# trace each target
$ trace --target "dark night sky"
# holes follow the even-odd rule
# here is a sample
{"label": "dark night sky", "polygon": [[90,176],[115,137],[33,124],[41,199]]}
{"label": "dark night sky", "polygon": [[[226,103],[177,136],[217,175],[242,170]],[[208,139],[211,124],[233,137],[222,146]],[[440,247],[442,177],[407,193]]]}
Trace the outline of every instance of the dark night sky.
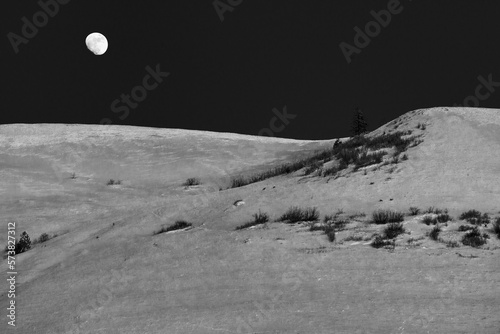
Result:
{"label": "dark night sky", "polygon": [[[2,89],[0,104],[0,123],[74,123],[97,124],[107,117],[113,124],[179,128],[257,134],[273,120],[273,107],[297,116],[274,136],[301,139],[328,139],[348,135],[354,107],[361,106],[371,130],[409,110],[437,106],[452,106],[475,94],[479,75],[500,82],[500,4],[496,1],[476,0],[472,1],[400,0],[399,14],[393,14],[390,21],[348,65],[339,45],[342,41],[354,45],[355,26],[362,28],[374,19],[370,12],[385,9],[394,1],[329,0],[301,1],[270,1],[244,0],[231,11],[225,12],[222,23],[211,1],[175,1],[73,0],[59,7],[59,11],[25,44],[20,44],[17,55],[7,35],[11,32],[22,36],[23,16],[33,23],[33,15],[42,9],[36,0],[4,2],[0,17],[2,40],[0,52]],[[122,120],[123,112],[113,113],[111,103],[142,83],[147,66],[155,67],[171,74]],[[103,33],[111,44],[105,56],[96,56],[85,48],[85,37],[94,30]],[[481,107],[498,107],[500,103],[500,87],[480,103]],[[235,0],[221,0],[221,3],[239,3]],[[484,87],[481,94],[489,92]],[[56,0],[41,0],[48,3]]]}

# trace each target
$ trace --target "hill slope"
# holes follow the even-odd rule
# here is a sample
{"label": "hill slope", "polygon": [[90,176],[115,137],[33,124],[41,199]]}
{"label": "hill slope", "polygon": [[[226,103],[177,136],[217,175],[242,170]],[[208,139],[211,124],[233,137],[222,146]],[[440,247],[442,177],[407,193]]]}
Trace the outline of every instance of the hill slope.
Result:
{"label": "hill slope", "polygon": [[[337,241],[330,244],[323,234],[309,231],[307,226],[275,223],[236,232],[235,227],[247,221],[260,209],[269,213],[273,221],[292,205],[317,207],[323,216],[342,208],[349,214],[384,208],[405,210],[410,206],[448,208],[453,216],[472,207],[496,216],[500,208],[500,149],[500,111],[491,109],[435,108],[410,112],[372,132],[370,136],[409,130],[421,143],[406,150],[408,159],[397,163],[372,165],[332,177],[304,175],[303,170],[226,191],[232,176],[259,172],[281,162],[294,160],[332,146],[334,141],[300,141],[182,130],[90,125],[0,125],[0,214],[2,221],[17,221],[17,234],[25,230],[34,238],[44,232],[58,236],[18,256],[17,330],[24,333],[345,333],[495,332],[499,329],[500,293],[496,286],[500,278],[499,243],[492,235],[486,247],[452,249],[425,238],[416,246],[407,242],[408,234],[399,239],[395,251],[377,250],[364,243],[343,241],[349,236],[370,234],[381,229],[355,218],[346,230],[337,234]],[[157,235],[153,233],[181,218],[193,223],[193,229]],[[416,239],[430,229],[410,216],[403,223]],[[199,177],[204,184],[186,189],[181,184],[188,177]],[[456,235],[455,223],[444,229],[443,235]],[[124,180],[120,186],[106,186],[110,178]],[[0,296],[1,306],[8,301],[5,293]],[[242,199],[244,205],[232,205]]]}

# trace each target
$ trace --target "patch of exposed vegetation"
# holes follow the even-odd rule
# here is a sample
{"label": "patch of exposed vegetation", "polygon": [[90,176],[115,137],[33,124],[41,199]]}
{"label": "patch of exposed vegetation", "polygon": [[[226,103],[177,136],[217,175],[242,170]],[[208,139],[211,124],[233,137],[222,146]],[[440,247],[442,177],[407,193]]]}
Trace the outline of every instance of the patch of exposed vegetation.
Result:
{"label": "patch of exposed vegetation", "polygon": [[278,220],[279,221],[290,223],[290,224],[303,221],[305,222],[316,221],[319,219],[319,211],[315,208],[302,208],[295,206],[288,209]]}
{"label": "patch of exposed vegetation", "polygon": [[326,229],[327,225],[325,224],[319,224],[313,223],[309,225],[309,228],[311,232],[318,231],[324,231]]}
{"label": "patch of exposed vegetation", "polygon": [[462,220],[465,220],[470,223],[474,225],[488,225],[490,221],[490,217],[487,213],[481,214],[482,213],[476,210],[469,210],[467,211],[462,213],[459,218]]}
{"label": "patch of exposed vegetation", "polygon": [[365,239],[361,236],[351,235],[347,237],[343,240],[346,241],[362,241]]}
{"label": "patch of exposed vegetation", "polygon": [[427,215],[422,218],[422,222],[427,225],[436,225],[438,222],[437,217],[429,216],[431,215]]}
{"label": "patch of exposed vegetation", "polygon": [[417,207],[410,207],[409,210],[409,215],[411,216],[415,216],[419,214],[420,213],[420,209]]}
{"label": "patch of exposed vegetation", "polygon": [[230,188],[235,188],[244,186],[248,184],[246,179],[245,178],[241,176],[238,176],[231,179],[231,183]]}
{"label": "patch of exposed vegetation", "polygon": [[[339,166],[344,166],[346,169],[350,164],[354,164],[354,168],[355,170],[369,165],[381,163],[383,157],[387,152],[378,150],[393,148],[395,149],[395,156],[396,156],[405,151],[415,139],[415,137],[407,138],[403,138],[403,136],[411,134],[411,132],[396,132],[389,134],[384,134],[376,137],[360,136],[356,136],[334,148],[334,155],[340,162]],[[370,151],[378,151],[376,152],[369,153]]]}
{"label": "patch of exposed vegetation", "polygon": [[184,229],[192,226],[192,224],[183,220],[178,220],[172,225],[167,227],[163,227],[158,231],[154,233],[155,235],[167,232]]}
{"label": "patch of exposed vegetation", "polygon": [[352,164],[355,170],[374,164],[382,163],[383,156],[388,153],[380,150],[394,148],[397,156],[408,149],[409,147],[418,145],[417,137],[403,137],[410,135],[412,131],[400,132],[402,131],[371,137],[363,134],[352,138],[343,142],[337,141],[331,149],[320,151],[310,156],[291,163],[285,163],[265,171],[248,177],[238,176],[234,177],[231,181],[230,188],[240,187],[276,176],[289,174],[305,167],[305,174],[309,174],[319,170],[324,163],[335,159],[337,164],[322,171],[321,176],[337,175],[335,174],[346,169]]}
{"label": "patch of exposed vegetation", "polygon": [[259,212],[254,214],[253,216],[254,220],[237,227],[236,226],[236,230],[239,230],[247,228],[258,225],[261,225],[266,223],[269,221],[269,217],[267,213],[264,213],[259,210]]}
{"label": "patch of exposed vegetation", "polygon": [[461,225],[458,227],[458,231],[463,232],[467,231],[472,230],[476,227],[473,226],[465,225]]}
{"label": "patch of exposed vegetation", "polygon": [[338,217],[344,212],[341,209],[334,214],[332,215],[326,215],[324,218],[324,224],[328,224],[333,226],[337,232],[340,231],[344,230],[346,225],[349,224],[349,220]]}
{"label": "patch of exposed vegetation", "polygon": [[379,235],[376,235],[374,240],[370,245],[375,248],[390,247],[394,248],[395,246],[395,239],[390,240],[386,240],[383,236]]}
{"label": "patch of exposed vegetation", "polygon": [[340,213],[338,212],[333,215],[325,215],[323,223],[312,222],[310,225],[310,231],[323,231],[327,236],[330,242],[335,241],[336,236],[335,236],[337,232],[342,231],[349,222],[348,220],[339,218]]}
{"label": "patch of exposed vegetation", "polygon": [[462,220],[477,219],[481,218],[481,212],[473,209],[462,213],[459,218]]}
{"label": "patch of exposed vegetation", "polygon": [[395,249],[395,241],[398,236],[405,233],[406,231],[401,222],[393,222],[386,226],[383,230],[383,235],[377,234],[376,233],[374,241],[371,244],[372,247],[377,248],[385,247],[386,248],[390,248]]}
{"label": "patch of exposed vegetation", "polygon": [[451,248],[456,248],[460,247],[460,244],[456,241],[452,240],[450,241],[443,241],[446,245],[446,247]]}
{"label": "patch of exposed vegetation", "polygon": [[40,243],[42,243],[49,240],[49,235],[46,233],[42,233],[37,240]]}
{"label": "patch of exposed vegetation", "polygon": [[324,177],[329,176],[336,175],[340,172],[348,168],[348,164],[346,164],[342,161],[337,164],[329,168],[326,168],[322,170],[322,174],[320,174]]}
{"label": "patch of exposed vegetation", "polygon": [[50,235],[46,233],[42,233],[39,237],[33,240],[32,244],[35,245],[33,244],[43,243],[53,238],[57,237],[57,234],[55,234],[51,236]]}
{"label": "patch of exposed vegetation", "polygon": [[328,160],[328,156],[332,154],[327,150],[307,158],[296,161],[297,162],[283,164],[266,171],[248,177],[238,176],[231,179],[231,183],[230,188],[241,187],[250,184],[262,181],[276,176],[289,174],[293,172],[297,171],[305,167],[309,167],[318,163],[322,163],[323,161]]}
{"label": "patch of exposed vegetation", "polygon": [[121,184],[121,180],[117,180],[111,179],[107,182],[107,185],[119,185]]}
{"label": "patch of exposed vegetation", "polygon": [[493,224],[493,231],[496,235],[499,240],[500,238],[500,217],[498,218],[497,218],[495,222]]}
{"label": "patch of exposed vegetation", "polygon": [[432,230],[429,232],[429,236],[432,240],[437,241],[438,241],[439,235],[441,231],[441,227],[440,229],[439,225],[435,225]]}
{"label": "patch of exposed vegetation", "polygon": [[417,128],[423,130],[427,129],[426,128],[426,125],[422,123],[418,123]]}
{"label": "patch of exposed vegetation", "polygon": [[335,230],[335,228],[333,226],[327,225],[327,227],[324,232],[327,236],[329,241],[332,242],[334,242],[336,237]]}
{"label": "patch of exposed vegetation", "polygon": [[365,136],[356,136],[344,142],[337,146],[337,150],[349,149],[362,148],[369,150],[376,150],[395,147],[397,152],[401,152],[405,151],[410,145],[414,141],[415,137],[409,138],[403,138],[403,136],[410,135],[411,131],[403,132],[399,131],[388,134],[384,134],[377,136],[373,137]]}
{"label": "patch of exposed vegetation", "polygon": [[422,213],[431,214],[437,214],[435,215],[444,214],[442,213],[446,214],[448,213],[448,209],[440,209],[432,206],[428,208]]}
{"label": "patch of exposed vegetation", "polygon": [[383,157],[388,153],[384,151],[370,153],[366,151],[360,151],[359,155],[356,158],[353,162],[354,164],[354,170],[357,170],[363,167],[381,163],[383,161]]}
{"label": "patch of exposed vegetation", "polygon": [[199,179],[197,178],[188,178],[183,184],[183,186],[189,187],[187,186],[193,186],[200,185],[201,183]]}
{"label": "patch of exposed vegetation", "polygon": [[323,165],[323,162],[321,161],[315,161],[310,164],[311,165],[306,166],[304,171],[304,175],[308,175],[313,173],[316,171],[321,169]]}
{"label": "patch of exposed vegetation", "polygon": [[476,225],[472,230],[466,233],[462,238],[462,244],[477,248],[487,243],[487,235],[483,234],[480,233],[478,228]]}
{"label": "patch of exposed vegetation", "polygon": [[425,239],[425,237],[423,236],[419,236],[421,237],[415,238],[412,237],[407,240],[408,245],[409,244],[413,244],[416,245],[417,242]]}
{"label": "patch of exposed vegetation", "polygon": [[384,235],[386,239],[393,239],[397,237],[398,235],[406,233],[402,223],[391,223],[385,227],[384,231]]}
{"label": "patch of exposed vegetation", "polygon": [[436,218],[439,223],[445,223],[449,221],[452,221],[452,217],[447,213],[440,213],[442,214],[438,214],[438,216]]}
{"label": "patch of exposed vegetation", "polygon": [[372,223],[378,224],[395,223],[404,221],[404,213],[394,211],[390,210],[378,210],[372,213]]}

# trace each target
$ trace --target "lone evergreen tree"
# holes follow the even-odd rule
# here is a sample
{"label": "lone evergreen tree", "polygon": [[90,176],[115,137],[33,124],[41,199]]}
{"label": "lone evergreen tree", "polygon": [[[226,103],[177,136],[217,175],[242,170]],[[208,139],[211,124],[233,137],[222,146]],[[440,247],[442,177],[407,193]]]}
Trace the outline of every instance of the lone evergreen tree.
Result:
{"label": "lone evergreen tree", "polygon": [[21,236],[20,240],[16,243],[15,249],[15,253],[17,254],[22,253],[30,249],[31,247],[31,241],[29,236],[25,230],[21,235]]}
{"label": "lone evergreen tree", "polygon": [[364,118],[364,116],[360,108],[355,108],[355,113],[352,125],[351,130],[354,136],[357,136],[367,132],[367,128],[368,126]]}

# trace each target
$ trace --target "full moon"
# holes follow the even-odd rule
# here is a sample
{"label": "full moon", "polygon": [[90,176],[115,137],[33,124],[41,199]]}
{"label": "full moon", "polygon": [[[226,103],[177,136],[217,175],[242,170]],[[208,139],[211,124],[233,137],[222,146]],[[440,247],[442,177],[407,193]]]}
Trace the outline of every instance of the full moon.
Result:
{"label": "full moon", "polygon": [[108,42],[105,36],[100,33],[96,32],[95,32],[88,35],[85,41],[87,48],[96,55],[103,55],[107,50],[108,46]]}

